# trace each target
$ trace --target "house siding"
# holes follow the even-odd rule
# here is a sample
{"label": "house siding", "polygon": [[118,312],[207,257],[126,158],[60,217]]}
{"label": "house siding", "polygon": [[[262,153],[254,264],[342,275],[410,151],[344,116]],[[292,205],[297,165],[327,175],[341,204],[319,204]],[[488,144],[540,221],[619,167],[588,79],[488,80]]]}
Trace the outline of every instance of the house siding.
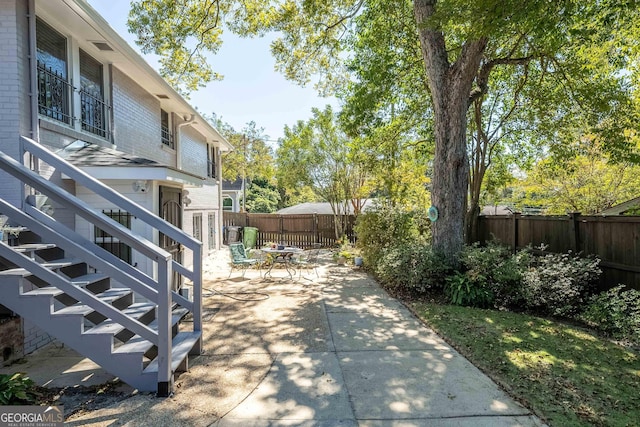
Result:
{"label": "house siding", "polygon": [[159,99],[147,92],[117,68],[113,67],[112,77],[113,82],[114,141],[118,150],[130,153],[171,166],[176,166],[176,151],[164,148],[161,139],[161,105]]}
{"label": "house siding", "polygon": [[189,126],[184,126],[180,129],[179,136],[179,140],[181,155],[181,168],[202,177],[207,177],[207,147],[205,139],[201,134]]}
{"label": "house siding", "polygon": [[[132,182],[128,180],[124,181],[120,180],[105,180],[103,183],[138,204],[152,212],[157,212],[157,195],[155,190],[144,193],[135,192],[132,186]],[[99,196],[84,187],[79,186],[76,189],[77,196],[85,202],[94,207],[97,211],[112,210],[120,210],[117,206],[109,204]],[[132,253],[132,265],[136,266],[139,270],[152,277],[155,277],[154,264],[149,258],[133,250]],[[150,241],[157,241],[157,232],[140,220],[133,218],[131,224],[131,229],[133,233]],[[77,216],[75,226],[77,232],[93,241],[94,231],[93,225],[82,218]]]}
{"label": "house siding", "polygon": [[[29,85],[28,34],[27,6],[28,2],[24,0],[3,0],[0,4],[0,77],[0,96],[2,100],[0,104],[0,150],[14,158],[19,158],[19,139],[20,135],[30,136],[30,97],[23,95],[30,93]],[[22,185],[18,181],[0,170],[0,197],[16,206],[21,206]]]}
{"label": "house siding", "polygon": [[[32,132],[29,44],[29,0],[1,0],[0,5],[0,124],[0,150],[16,159],[21,159],[18,140],[21,135],[35,138],[46,147],[55,151],[77,140],[108,146],[115,145],[115,149],[187,171],[205,177],[207,169],[206,137],[190,126],[177,127],[184,112],[171,111],[174,132],[180,130],[178,150],[169,149],[161,143],[161,101],[114,65],[104,64],[104,73],[108,75],[106,91],[112,106],[112,137],[104,138],[81,130],[77,122],[75,128],[42,116],[38,117],[38,133]],[[221,219],[219,208],[219,189],[215,180],[208,180],[202,188],[189,188],[192,205],[184,207],[183,230],[192,235],[193,213],[202,213],[202,236],[204,253],[209,249],[209,214],[213,214],[220,225]],[[59,173],[41,162],[39,172],[52,182],[89,203],[97,210],[116,208],[83,187],[77,187],[72,180],[63,180]],[[158,213],[158,186],[167,182],[151,182],[151,190],[144,194],[133,191],[131,180],[113,180],[104,183],[153,212]],[[70,66],[78,71],[78,47],[86,47],[87,41],[74,39],[77,29],[57,19],[48,19],[46,8],[37,0],[42,19],[69,38]],[[93,240],[93,227],[70,211],[52,202],[55,218],[66,226]],[[51,337],[26,319],[21,324],[24,336],[23,352],[27,354],[51,342]],[[0,198],[19,207],[22,203],[24,185],[0,170]],[[131,231],[154,242],[158,242],[158,232],[133,218]],[[132,263],[143,272],[155,277],[155,264],[133,250]],[[68,2],[57,2],[63,9],[71,6]],[[177,152],[183,157],[178,161]],[[219,240],[213,246],[219,247]]]}
{"label": "house siding", "polygon": [[[201,238],[203,245],[203,253],[207,253],[210,247],[209,236],[209,214],[214,214],[220,222],[220,194],[218,181],[213,178],[207,178],[201,187],[186,187],[190,201],[189,205],[184,207],[184,230],[192,234],[193,214],[201,214],[203,232]],[[180,138],[183,168],[203,177],[207,177],[207,154],[208,146],[204,137],[189,126],[181,127]],[[217,224],[213,224],[215,232],[213,246],[218,249],[220,244]],[[190,254],[185,254],[184,262],[191,266]],[[220,168],[218,163],[217,168],[219,174]]]}

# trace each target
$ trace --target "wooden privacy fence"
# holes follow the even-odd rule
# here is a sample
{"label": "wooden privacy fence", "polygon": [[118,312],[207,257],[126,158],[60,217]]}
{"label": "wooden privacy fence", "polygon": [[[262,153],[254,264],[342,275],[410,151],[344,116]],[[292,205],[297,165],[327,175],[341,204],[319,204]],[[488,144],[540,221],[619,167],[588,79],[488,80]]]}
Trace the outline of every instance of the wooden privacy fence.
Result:
{"label": "wooden privacy fence", "polygon": [[[336,244],[335,229],[335,216],[328,214],[305,214],[289,215],[223,212],[223,226],[254,227],[258,229],[257,238],[257,246],[261,247],[270,242],[305,248],[312,247],[314,243],[319,243],[324,247],[329,247]],[[344,225],[345,234],[351,243],[355,242],[354,226],[356,217],[352,215],[339,216]]]}
{"label": "wooden privacy fence", "polygon": [[567,216],[530,216],[518,214],[511,215],[481,216],[478,222],[478,234],[480,242],[483,243],[494,238],[516,250],[529,246],[538,247],[543,243],[549,252],[562,253],[570,251],[579,252],[585,255],[596,255],[602,260],[600,265],[602,270],[601,286],[606,289],[621,283],[640,290],[640,216],[583,216],[578,213],[573,213]]}

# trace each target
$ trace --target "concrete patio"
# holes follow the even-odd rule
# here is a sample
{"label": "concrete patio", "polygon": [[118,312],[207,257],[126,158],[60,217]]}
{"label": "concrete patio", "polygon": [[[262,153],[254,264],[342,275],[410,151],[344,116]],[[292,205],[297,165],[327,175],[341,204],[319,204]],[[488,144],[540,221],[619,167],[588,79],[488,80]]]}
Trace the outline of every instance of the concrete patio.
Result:
{"label": "concrete patio", "polygon": [[[264,280],[252,269],[243,280],[237,272],[229,279],[224,253],[206,263],[204,354],[191,359],[190,370],[177,378],[174,396],[165,399],[138,393],[111,406],[72,416],[66,422],[70,426],[361,426],[540,426],[545,424],[509,397],[488,378],[419,321],[398,301],[392,298],[368,275],[351,267],[334,265],[328,257],[319,270],[320,278],[290,281],[285,272],[274,271],[272,280]],[[50,354],[46,365],[34,355],[18,369],[26,371],[41,384],[89,383],[89,379],[108,381],[109,377],[96,366],[78,356],[67,353],[65,362],[56,363]],[[69,370],[77,362],[84,363],[83,367]]]}

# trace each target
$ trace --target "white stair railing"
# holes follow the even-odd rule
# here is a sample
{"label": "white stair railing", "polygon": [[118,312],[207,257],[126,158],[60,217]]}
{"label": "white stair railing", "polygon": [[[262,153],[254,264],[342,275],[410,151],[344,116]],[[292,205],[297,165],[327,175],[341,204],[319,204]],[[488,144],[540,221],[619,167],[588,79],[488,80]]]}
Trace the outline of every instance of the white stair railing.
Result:
{"label": "white stair railing", "polygon": [[[171,310],[173,303],[180,304],[192,312],[194,332],[202,332],[202,244],[181,230],[87,174],[29,138],[20,137],[21,152],[28,153],[46,163],[54,169],[134,216],[151,227],[192,251],[193,265],[190,269],[172,259],[169,253],[106,216],[93,210],[88,204],[53,184],[14,159],[0,152],[0,168],[115,237],[155,262],[157,266],[157,280],[133,271],[111,257],[89,256],[94,252],[100,254],[101,250],[86,250],[91,243],[69,229],[67,238],[51,225],[56,221],[44,217],[28,205],[23,210],[40,219],[34,222],[22,216],[20,221],[46,235],[66,250],[74,251],[83,248],[80,258],[87,257],[88,264],[100,267],[116,276],[123,275],[128,277],[133,290],[155,302],[158,307],[158,324],[157,339],[153,341],[158,347],[159,370],[158,377],[158,395],[169,395],[172,388],[171,355]],[[191,281],[193,289],[191,302],[171,289],[172,279],[174,270]],[[200,354],[202,343],[198,342],[194,352]],[[11,207],[4,205],[3,210],[10,211]],[[18,216],[13,211],[11,217]]]}

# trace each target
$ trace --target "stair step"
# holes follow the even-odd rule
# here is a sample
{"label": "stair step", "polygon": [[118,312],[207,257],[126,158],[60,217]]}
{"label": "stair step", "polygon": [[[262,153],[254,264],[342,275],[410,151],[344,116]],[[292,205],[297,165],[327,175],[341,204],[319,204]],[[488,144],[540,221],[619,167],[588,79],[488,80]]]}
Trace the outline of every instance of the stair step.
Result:
{"label": "stair step", "polygon": [[[135,335],[129,340],[115,349],[114,353],[145,353],[152,348],[154,344],[138,335]],[[186,308],[181,307],[173,310],[172,315],[171,325],[174,326],[189,312]],[[152,330],[157,330],[157,320],[155,320],[148,325]]]}
{"label": "stair step", "polygon": [[[70,258],[63,259],[42,263],[41,264],[42,266],[51,269],[58,269],[66,267],[82,262],[76,259]],[[24,277],[29,276],[33,273],[23,268],[15,268],[12,269],[0,271],[0,276],[20,276]]]}
{"label": "stair step", "polygon": [[108,278],[108,276],[104,274],[100,273],[90,273],[78,277],[74,277],[70,280],[74,285],[83,287],[88,285]]}
{"label": "stair step", "polygon": [[30,252],[47,249],[55,248],[56,246],[55,244],[47,243],[31,243],[27,244],[23,244],[10,247],[15,251],[22,253],[26,252]]}
{"label": "stair step", "polygon": [[[86,334],[111,334],[115,335],[127,328],[110,319],[109,319],[84,332]],[[139,319],[156,308],[155,304],[151,303],[134,303],[126,309],[121,311],[126,315],[135,319]]]}
{"label": "stair step", "polygon": [[[124,288],[113,288],[99,294],[95,295],[104,302],[108,304],[112,304],[116,300],[125,296],[132,293],[132,291],[128,289]],[[67,315],[70,314],[81,314],[85,316],[95,311],[94,309],[88,306],[81,303],[75,304],[56,311],[55,314]]]}
{"label": "stair step", "polygon": [[[184,360],[192,349],[196,342],[200,339],[202,334],[200,330],[196,332],[179,332],[174,338],[172,342],[172,364],[171,369],[174,373]],[[158,372],[158,359],[156,358],[145,368],[144,373]]]}
{"label": "stair step", "polygon": [[49,295],[53,297],[55,297],[64,293],[63,291],[55,287],[51,286],[47,286],[47,287],[36,288],[29,291],[23,293],[22,295],[25,296],[32,296]]}

